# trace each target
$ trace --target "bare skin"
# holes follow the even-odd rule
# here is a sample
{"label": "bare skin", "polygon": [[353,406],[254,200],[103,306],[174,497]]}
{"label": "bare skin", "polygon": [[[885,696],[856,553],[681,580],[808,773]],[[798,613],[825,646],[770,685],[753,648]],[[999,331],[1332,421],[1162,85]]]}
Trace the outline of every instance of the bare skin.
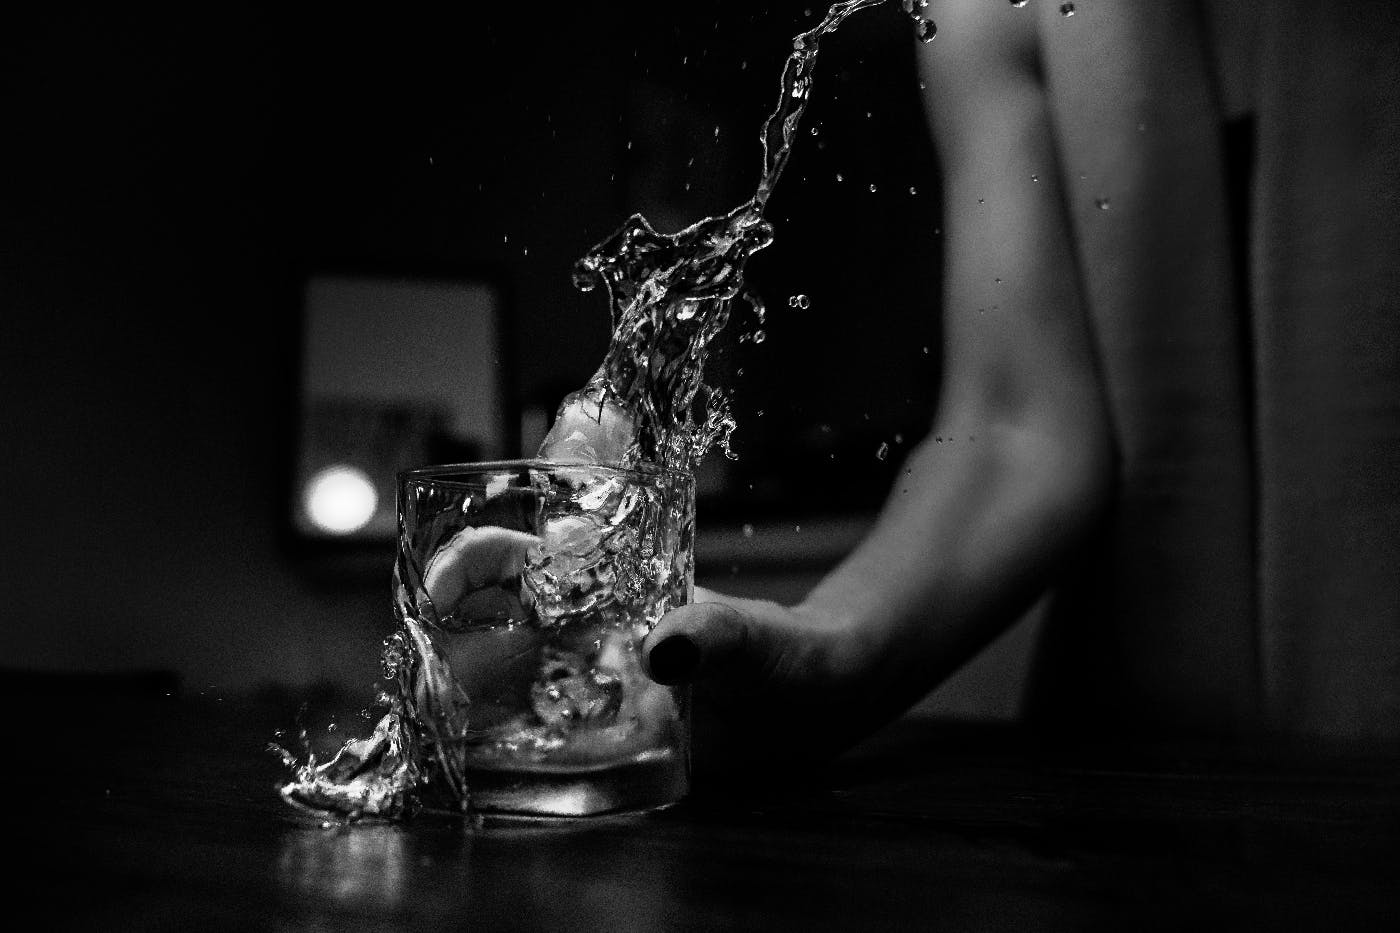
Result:
{"label": "bare skin", "polygon": [[[933,431],[908,459],[907,494],[892,496],[866,540],[795,607],[701,591],[695,603],[667,614],[643,645],[650,674],[663,683],[693,683],[705,731],[697,756],[703,766],[747,759],[764,748],[784,757],[833,753],[896,715],[995,638],[1051,586],[1105,515],[1123,471],[1139,461],[1115,434],[1116,396],[1133,388],[1108,388],[1099,353],[1102,330],[1143,318],[1142,307],[1172,306],[1203,317],[1230,299],[1222,195],[1201,163],[1218,155],[1200,141],[1216,130],[1195,78],[1164,88],[1155,82],[1171,64],[1171,48],[1153,38],[1181,34],[1165,4],[1095,4],[1095,17],[1062,18],[1052,3],[1024,10],[986,0],[949,0],[939,11],[940,40],[920,50],[928,116],[945,174],[945,381]],[[1161,269],[1161,245],[1172,238],[1189,238],[1184,264]],[[1145,119],[1167,131],[1141,133]]]}

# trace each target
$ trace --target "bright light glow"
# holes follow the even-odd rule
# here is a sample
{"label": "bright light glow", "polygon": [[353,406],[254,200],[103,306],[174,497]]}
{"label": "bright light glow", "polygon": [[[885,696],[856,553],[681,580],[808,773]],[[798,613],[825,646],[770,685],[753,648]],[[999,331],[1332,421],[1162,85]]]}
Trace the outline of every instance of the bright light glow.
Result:
{"label": "bright light glow", "polygon": [[326,468],[315,474],[306,485],[303,501],[306,515],[317,528],[331,534],[344,535],[352,533],[365,526],[374,515],[378,499],[371,479],[363,470],[344,464],[338,464]]}

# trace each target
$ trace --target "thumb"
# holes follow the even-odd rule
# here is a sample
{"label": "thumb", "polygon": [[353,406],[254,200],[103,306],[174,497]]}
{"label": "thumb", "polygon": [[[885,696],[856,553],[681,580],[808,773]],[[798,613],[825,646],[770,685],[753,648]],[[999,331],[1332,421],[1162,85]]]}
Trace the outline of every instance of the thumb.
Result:
{"label": "thumb", "polygon": [[754,684],[766,679],[766,672],[772,669],[776,646],[775,633],[758,615],[728,601],[695,602],[672,610],[657,625],[644,642],[642,656],[646,672],[656,682],[667,685],[681,684],[703,679],[719,679]]}

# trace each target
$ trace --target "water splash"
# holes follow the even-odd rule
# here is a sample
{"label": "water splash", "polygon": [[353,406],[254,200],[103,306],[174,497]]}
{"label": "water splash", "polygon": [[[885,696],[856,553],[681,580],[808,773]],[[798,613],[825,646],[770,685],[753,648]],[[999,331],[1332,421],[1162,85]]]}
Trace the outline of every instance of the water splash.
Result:
{"label": "water splash", "polygon": [[[550,460],[634,467],[648,465],[689,471],[716,444],[729,454],[728,439],[735,426],[727,391],[704,382],[708,347],[729,321],[733,299],[744,298],[761,326],[766,313],[762,300],[745,285],[744,270],[749,257],[773,243],[774,228],[762,215],[787,163],[812,89],[820,41],[856,12],[878,6],[887,0],[849,0],[832,5],[820,23],[795,37],[780,78],[778,102],[761,129],[762,173],[753,197],[722,216],[706,218],[674,234],[662,234],[638,213],[575,264],[572,281],[580,291],[604,290],[612,316],[613,335],[602,364],[584,387],[566,397],[539,453]],[[410,815],[423,803],[464,806],[468,798],[461,762],[447,752],[468,728],[467,698],[426,632],[410,612],[399,612],[404,627],[386,639],[381,663],[385,679],[395,682],[398,694],[369,737],[346,743],[331,760],[320,765],[309,751],[304,764],[280,747],[273,747],[294,773],[280,793],[300,810],[351,820],[368,817],[396,819]],[[901,0],[922,41],[930,40],[937,29],[918,14],[928,0]],[[423,580],[400,579],[404,561],[395,568],[397,592],[423,592]],[[546,690],[540,700],[572,715],[603,715],[591,708],[560,706]],[[760,325],[747,338],[761,344],[767,335]]]}
{"label": "water splash", "polygon": [[[613,336],[602,365],[585,386],[565,399],[539,454],[552,460],[583,460],[632,467],[645,463],[690,471],[716,444],[730,457],[729,438],[735,426],[727,390],[704,383],[707,348],[728,322],[731,301],[739,296],[761,308],[745,284],[745,266],[750,256],[772,244],[774,231],[763,212],[790,156],[812,89],[821,39],[838,28],[851,14],[880,5],[886,0],[850,0],[833,5],[819,24],[795,37],[780,77],[778,101],[761,130],[762,172],[753,197],[722,216],[706,218],[674,234],[660,234],[640,215],[631,216],[616,232],[589,251],[574,267],[574,285],[584,292],[604,288],[612,314]],[[923,4],[912,0],[903,6],[916,20]],[[760,344],[765,334],[759,329],[749,339]]]}

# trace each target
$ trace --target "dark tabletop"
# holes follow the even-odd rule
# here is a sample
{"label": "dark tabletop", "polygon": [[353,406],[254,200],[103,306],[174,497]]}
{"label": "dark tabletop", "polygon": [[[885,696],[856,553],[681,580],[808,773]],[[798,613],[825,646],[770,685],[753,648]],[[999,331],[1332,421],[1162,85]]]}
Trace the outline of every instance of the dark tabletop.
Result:
{"label": "dark tabletop", "polygon": [[908,717],[805,781],[763,779],[701,789],[666,812],[555,824],[420,817],[409,823],[325,827],[286,808],[273,791],[283,770],[264,749],[276,729],[292,722],[286,702],[100,695],[26,683],[12,721],[4,796],[12,814],[7,849],[20,865],[8,911],[42,928],[113,929],[672,929],[1195,929],[1212,919],[1234,929],[1400,929],[1400,772],[1393,758],[1277,758],[1174,750],[1050,753],[1014,729],[972,728]]}

